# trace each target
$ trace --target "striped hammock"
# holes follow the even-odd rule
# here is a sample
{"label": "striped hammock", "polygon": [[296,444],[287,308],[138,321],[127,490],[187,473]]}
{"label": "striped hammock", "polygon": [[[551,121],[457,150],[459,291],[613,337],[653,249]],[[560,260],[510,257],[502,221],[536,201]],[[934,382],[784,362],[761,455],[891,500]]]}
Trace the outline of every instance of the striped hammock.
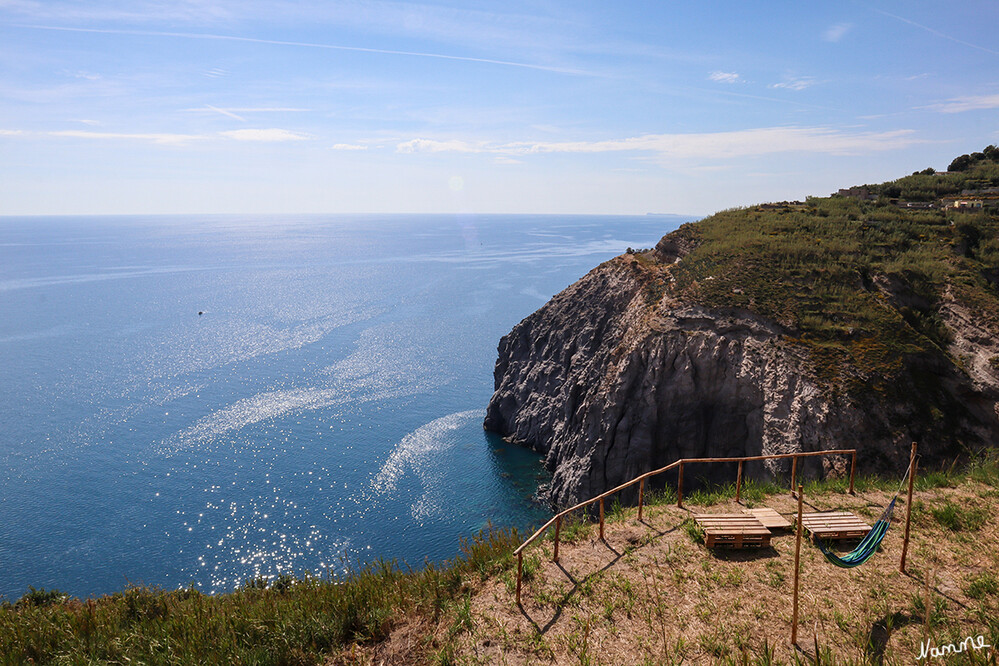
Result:
{"label": "striped hammock", "polygon": [[855,549],[846,555],[840,556],[828,549],[823,542],[819,541],[818,546],[829,562],[841,568],[852,568],[860,565],[867,561],[877,550],[888,530],[897,498],[897,493],[888,505],[879,519]]}

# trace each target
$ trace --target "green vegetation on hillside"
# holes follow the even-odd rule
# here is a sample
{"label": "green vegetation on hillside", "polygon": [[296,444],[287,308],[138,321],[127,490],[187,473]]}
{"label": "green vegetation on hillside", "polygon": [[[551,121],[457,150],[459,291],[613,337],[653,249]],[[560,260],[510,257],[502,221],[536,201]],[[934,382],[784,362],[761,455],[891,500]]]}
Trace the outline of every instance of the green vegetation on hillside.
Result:
{"label": "green vegetation on hillside", "polygon": [[[792,340],[813,351],[821,375],[837,390],[872,389],[884,392],[913,355],[944,357],[952,334],[941,318],[939,307],[949,297],[969,308],[981,324],[996,329],[999,318],[999,209],[964,211],[951,208],[910,209],[895,205],[886,196],[870,199],[836,196],[808,199],[805,203],[755,206],[724,211],[675,232],[698,244],[679,264],[661,267],[649,293],[670,288],[675,296],[712,307],[747,309],[783,324]],[[880,186],[866,186],[875,194],[886,191],[931,192],[934,198],[976,184],[999,185],[999,162],[982,157],[955,174],[917,174]]]}
{"label": "green vegetation on hillside", "polygon": [[[185,664],[271,664],[279,666],[310,666],[323,663],[325,656],[351,644],[368,644],[384,639],[395,623],[408,614],[434,623],[461,603],[475,582],[510,569],[514,560],[511,552],[521,542],[516,530],[485,533],[462,545],[463,556],[443,566],[428,565],[420,571],[403,570],[391,563],[379,562],[363,567],[336,581],[285,576],[274,581],[253,580],[233,593],[210,597],[195,589],[170,591],[138,587],[84,602],[53,591],[33,590],[16,602],[0,604],[0,664],[53,663],[80,664],[98,663]],[[432,652],[436,646],[432,638],[420,647]]]}

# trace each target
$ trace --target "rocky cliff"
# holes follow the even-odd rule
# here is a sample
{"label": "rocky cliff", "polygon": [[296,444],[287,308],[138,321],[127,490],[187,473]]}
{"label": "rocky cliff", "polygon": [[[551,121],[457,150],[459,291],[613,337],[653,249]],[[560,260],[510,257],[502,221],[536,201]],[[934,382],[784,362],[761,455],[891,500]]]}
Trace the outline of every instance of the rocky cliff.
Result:
{"label": "rocky cliff", "polygon": [[[861,471],[898,472],[904,469],[911,440],[919,442],[924,466],[967,454],[999,441],[999,292],[987,276],[999,260],[996,216],[958,217],[947,211],[904,213],[891,204],[830,198],[802,204],[728,211],[668,234],[653,250],[626,254],[600,265],[519,324],[500,341],[493,394],[484,427],[543,453],[554,478],[543,494],[557,506],[594,495],[681,457],[733,456],[857,447]],[[848,461],[834,457],[807,458],[801,472],[813,476],[842,473]],[[715,481],[734,481],[734,470],[714,465],[690,473]],[[959,225],[976,224],[977,253],[968,254]],[[747,465],[747,475],[763,478],[778,469]]]}

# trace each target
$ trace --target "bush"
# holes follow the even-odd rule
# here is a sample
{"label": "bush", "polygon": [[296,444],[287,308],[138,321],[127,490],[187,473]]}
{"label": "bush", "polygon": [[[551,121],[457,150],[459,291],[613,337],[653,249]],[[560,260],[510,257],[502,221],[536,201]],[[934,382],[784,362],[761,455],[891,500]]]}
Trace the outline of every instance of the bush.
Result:
{"label": "bush", "polygon": [[24,595],[16,602],[15,607],[21,608],[30,607],[46,607],[61,603],[69,599],[69,596],[55,589],[51,590],[39,589],[29,586],[29,592]]}

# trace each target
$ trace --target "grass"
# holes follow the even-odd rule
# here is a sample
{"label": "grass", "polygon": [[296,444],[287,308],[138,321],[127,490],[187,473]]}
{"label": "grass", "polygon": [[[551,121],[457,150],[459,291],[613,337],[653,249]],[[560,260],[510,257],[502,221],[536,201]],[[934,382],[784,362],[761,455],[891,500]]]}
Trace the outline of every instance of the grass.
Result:
{"label": "grass", "polygon": [[969,577],[967,584],[964,589],[968,597],[973,599],[980,600],[999,594],[999,580],[993,572],[983,572]]}
{"label": "grass", "polygon": [[[541,629],[550,652],[538,652],[514,642],[485,658],[475,646],[491,640],[487,631],[464,635],[455,653],[465,658],[457,663],[619,663],[820,664],[912,663],[924,638],[939,646],[981,634],[987,644],[999,645],[999,576],[991,572],[999,565],[999,549],[990,547],[999,532],[994,515],[999,495],[981,498],[991,486],[999,454],[977,455],[966,465],[923,470],[917,480],[915,502],[923,507],[916,515],[908,558],[910,577],[897,573],[902,534],[900,523],[894,524],[877,555],[859,569],[843,570],[830,566],[812,543],[802,543],[802,601],[798,652],[788,646],[794,534],[775,535],[769,551],[708,551],[688,510],[665,501],[638,523],[635,509],[624,509],[607,528],[606,546],[594,534],[564,549],[558,566],[544,560],[531,585],[545,590],[559,582],[559,594],[547,596],[544,605],[530,599],[519,611],[486,589],[479,594],[478,614],[528,637]],[[874,507],[876,514],[898,488],[899,478],[857,477],[858,496],[847,495],[848,480],[809,481],[806,500],[820,510],[836,508],[857,512]],[[686,496],[684,504],[709,503],[722,512],[732,511],[733,489],[723,485]],[[760,492],[760,501],[787,515],[797,508],[786,488],[762,485],[775,493]],[[951,655],[947,663],[994,663],[995,653],[971,652],[964,656]]]}
{"label": "grass", "polygon": [[264,586],[257,580],[230,594],[208,596],[194,589],[169,591],[135,586],[117,594],[81,601],[53,591],[32,590],[16,603],[0,606],[0,664],[49,663],[64,661],[68,663],[291,664],[299,666],[321,663],[326,655],[352,643],[369,644],[385,639],[402,613],[411,613],[435,621],[458,610],[452,635],[471,626],[467,597],[472,580],[509,571],[513,562],[511,553],[521,540],[515,531],[486,532],[462,544],[463,556],[444,566],[430,565],[418,571],[399,568],[394,563],[378,562],[359,568],[339,581],[312,578],[289,580]]}
{"label": "grass", "polygon": [[[498,580],[508,600],[515,590],[515,560],[511,554],[522,538],[514,532],[485,532],[463,544],[463,555],[449,564],[413,571],[385,561],[358,568],[340,580],[283,577],[275,581],[254,580],[230,594],[210,596],[193,589],[172,591],[137,587],[96,599],[71,599],[56,590],[31,589],[18,602],[0,605],[0,664],[61,662],[321,664],[331,655],[370,655],[402,626],[415,623],[431,627],[418,646],[406,648],[432,664],[472,663],[463,647],[490,627],[481,610],[481,590]],[[713,630],[684,638],[673,633],[681,618],[670,607],[672,590],[693,585],[701,590],[693,617],[714,627],[721,612],[706,601],[712,595],[729,593],[726,612],[765,620],[773,610],[753,608],[753,598],[735,602],[749,585],[784,595],[791,578],[784,561],[766,557],[757,567],[752,561],[704,559],[703,534],[692,519],[677,523],[682,540],[659,544],[656,530],[629,539],[621,551],[626,560],[640,563],[648,548],[655,548],[658,564],[637,580],[600,568],[578,575],[573,586],[551,580],[551,544],[525,552],[523,578],[530,602],[549,609],[571,608],[580,622],[562,645],[580,663],[603,663],[594,647],[609,632],[629,631],[625,627],[643,617],[656,639],[648,663],[671,663],[703,653],[719,663],[777,663],[772,642],[760,644],[744,636]],[[999,456],[982,453],[963,468],[924,472],[919,502],[928,521],[920,530],[936,525],[945,532],[978,532],[989,523],[988,501],[938,497],[932,493],[951,493],[970,484],[989,489],[996,480]],[[964,575],[959,586],[986,624],[999,616],[999,578],[986,568]],[[592,549],[596,534],[590,515],[567,516],[560,532],[566,559],[574,549]],[[808,499],[842,504],[847,484],[841,479],[806,481]],[[789,501],[786,487],[746,479],[742,497],[772,505],[777,496]],[[734,500],[734,487],[730,484],[691,493],[689,503],[720,504]],[[611,503],[607,532],[631,529],[636,510]],[[941,631],[952,626],[953,609],[937,594],[931,605],[931,625]],[[893,493],[898,480],[864,476],[856,479],[859,493]],[[661,514],[676,511],[675,493],[669,488],[647,494],[648,505]],[[858,631],[857,618],[833,608],[826,621],[842,631]],[[891,604],[892,588],[880,583],[870,586],[867,604]],[[914,618],[926,615],[922,593],[918,588],[905,603]],[[543,641],[535,643],[539,656],[559,647]],[[838,663],[828,648],[822,650],[821,663]]]}
{"label": "grass", "polygon": [[989,514],[984,508],[962,506],[952,501],[947,501],[941,506],[930,509],[930,513],[939,524],[954,532],[965,531],[974,531],[980,529],[987,519]]}

